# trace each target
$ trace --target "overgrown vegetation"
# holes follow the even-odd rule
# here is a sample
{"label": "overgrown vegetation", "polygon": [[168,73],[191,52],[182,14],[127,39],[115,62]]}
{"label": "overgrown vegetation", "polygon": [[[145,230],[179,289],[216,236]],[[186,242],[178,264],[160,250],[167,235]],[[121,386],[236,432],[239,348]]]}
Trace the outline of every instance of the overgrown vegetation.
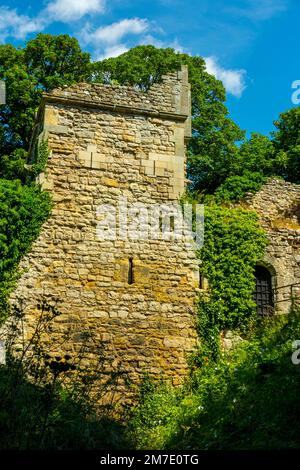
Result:
{"label": "overgrown vegetation", "polygon": [[[51,344],[47,345],[40,339],[51,331],[52,325],[60,315],[56,308],[41,300],[36,324],[30,342],[24,341],[24,311],[16,306],[12,312],[5,336],[6,344],[6,364],[0,366],[0,449],[100,449],[109,447],[111,449],[125,448],[129,445],[125,436],[124,427],[113,418],[111,403],[107,400],[100,412],[96,405],[106,392],[108,385],[113,388],[117,375],[107,382],[105,386],[95,385],[103,369],[103,346],[93,339],[93,332],[83,323],[80,331],[82,342],[75,358],[70,356],[57,357],[57,342],[51,349]],[[87,371],[84,363],[86,356],[92,351],[98,359]],[[62,345],[75,331],[70,326],[60,338]]]}
{"label": "overgrown vegetation", "polygon": [[143,394],[141,403],[136,409],[128,429],[129,434],[136,448],[141,449],[178,449],[182,450],[201,449],[269,449],[300,448],[299,428],[300,408],[298,393],[300,382],[300,366],[294,365],[291,360],[293,351],[292,342],[300,336],[300,311],[270,319],[253,326],[251,337],[230,353],[223,353],[217,363],[208,359],[207,363],[193,373],[192,377],[184,387],[176,390],[166,384],[158,386],[148,384],[147,391]]}
{"label": "overgrown vegetation", "polygon": [[258,172],[246,172],[241,176],[233,176],[229,177],[219,186],[215,192],[214,197],[215,200],[218,204],[242,201],[248,193],[256,193],[267,179],[265,176]]}
{"label": "overgrown vegetation", "polygon": [[262,256],[267,242],[265,234],[259,224],[257,216],[254,212],[236,208],[228,208],[215,205],[205,207],[205,224],[204,228],[205,240],[203,247],[198,254],[202,264],[200,269],[209,282],[209,290],[200,296],[198,308],[198,328],[201,340],[201,344],[197,361],[200,366],[207,357],[218,359],[220,352],[220,331],[224,329],[238,329],[245,332],[256,314],[253,293],[255,286],[254,268],[256,263]]}
{"label": "overgrown vegetation", "polygon": [[[255,133],[247,140],[244,133],[228,115],[224,85],[206,72],[204,59],[152,46],[139,46],[118,57],[92,63],[89,55],[81,50],[77,40],[66,35],[55,36],[40,34],[21,48],[0,44],[0,80],[5,80],[7,87],[7,104],[0,107],[0,309],[2,321],[7,312],[7,298],[16,278],[19,261],[28,251],[50,211],[49,197],[35,184],[35,177],[44,170],[48,156],[47,144],[43,143],[37,150],[36,160],[29,169],[26,165],[33,124],[42,93],[57,87],[83,81],[130,85],[146,91],[166,73],[178,70],[181,64],[188,64],[192,93],[193,135],[188,150],[188,171],[191,182],[189,198],[206,204],[205,225],[205,243],[199,254],[203,273],[209,282],[209,292],[200,296],[198,325],[201,347],[193,363],[191,379],[183,388],[175,390],[164,384],[158,388],[146,381],[141,390],[141,400],[132,417],[125,438],[124,429],[109,419],[98,416],[86,388],[73,387],[51,368],[38,348],[39,363],[23,358],[17,359],[8,354],[7,366],[0,366],[0,448],[118,448],[127,446],[140,448],[221,449],[299,447],[298,423],[300,412],[296,396],[300,383],[299,369],[290,362],[291,342],[299,337],[299,312],[258,325],[252,298],[255,262],[262,256],[267,241],[254,213],[234,207],[250,193],[256,192],[269,177],[275,176],[300,184],[300,108],[295,108],[280,115],[271,138]],[[229,354],[221,353],[219,332],[223,329],[236,329],[245,339],[240,347]],[[90,376],[84,383],[93,383]]]}
{"label": "overgrown vegetation", "polygon": [[24,163],[29,145],[36,111],[43,92],[58,87],[84,81],[130,85],[146,90],[154,83],[159,82],[164,74],[178,70],[181,64],[187,64],[192,91],[193,137],[190,142],[188,167],[189,175],[192,180],[192,189],[197,192],[199,197],[214,193],[228,178],[241,177],[239,181],[240,191],[231,195],[230,189],[234,186],[229,181],[226,187],[226,197],[231,200],[241,196],[245,192],[255,190],[264,180],[259,180],[258,173],[263,177],[277,175],[295,182],[299,182],[299,108],[295,108],[282,114],[275,123],[278,130],[273,133],[272,139],[254,132],[249,139],[245,139],[245,134],[229,116],[225,103],[226,97],[224,85],[213,76],[207,73],[204,59],[199,56],[193,56],[176,52],[170,48],[163,49],[152,46],[138,46],[119,56],[98,62],[91,62],[89,54],[82,51],[76,39],[65,35],[54,36],[45,34],[39,34],[22,48],[16,48],[8,44],[0,46],[0,80],[5,80],[7,85],[7,104],[0,107],[0,177],[5,178],[22,178]]}
{"label": "overgrown vegetation", "polygon": [[[140,391],[140,403],[132,410],[130,420],[122,424],[114,420],[110,414],[97,411],[88,393],[93,380],[93,371],[84,383],[68,383],[65,379],[67,370],[54,361],[45,366],[46,352],[38,347],[38,335],[32,345],[38,360],[33,361],[28,349],[18,360],[8,354],[7,365],[0,367],[0,449],[7,449],[134,449],[177,449],[181,450],[204,449],[268,449],[299,448],[299,427],[300,407],[298,397],[300,382],[300,368],[291,361],[294,340],[300,338],[300,311],[295,311],[289,315],[268,318],[257,322],[252,327],[251,337],[247,339],[231,352],[223,352],[217,363],[209,357],[200,368],[195,368],[187,383],[181,388],[175,389],[166,383],[156,384],[146,379]],[[43,307],[47,325],[58,313],[51,308]]]}
{"label": "overgrown vegetation", "polygon": [[43,192],[33,183],[23,186],[19,180],[0,180],[0,320],[3,321],[7,314],[7,297],[13,286],[17,275],[17,268],[22,256],[27,253],[33,241],[37,238],[42,224],[48,216],[51,208],[50,199],[48,193]]}

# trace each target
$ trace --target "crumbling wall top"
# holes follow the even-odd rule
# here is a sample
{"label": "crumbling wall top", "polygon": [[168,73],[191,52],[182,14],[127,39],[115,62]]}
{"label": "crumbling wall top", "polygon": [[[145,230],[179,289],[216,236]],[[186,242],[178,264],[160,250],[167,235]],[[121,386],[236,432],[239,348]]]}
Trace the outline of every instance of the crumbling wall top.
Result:
{"label": "crumbling wall top", "polygon": [[145,114],[158,114],[172,117],[181,121],[188,121],[186,137],[190,134],[191,97],[187,66],[182,66],[181,70],[177,72],[164,75],[161,82],[152,85],[148,91],[142,91],[134,87],[124,86],[106,85],[95,83],[80,83],[69,87],[56,89],[49,93],[45,93],[43,96],[45,103],[60,103],[72,105],[83,105],[96,108],[99,107],[103,109],[114,109],[118,112]]}
{"label": "crumbling wall top", "polygon": [[270,221],[280,216],[287,216],[291,210],[295,210],[300,209],[300,185],[290,183],[280,179],[270,179],[257,193],[251,196],[249,195],[247,202],[260,214],[263,220]]}

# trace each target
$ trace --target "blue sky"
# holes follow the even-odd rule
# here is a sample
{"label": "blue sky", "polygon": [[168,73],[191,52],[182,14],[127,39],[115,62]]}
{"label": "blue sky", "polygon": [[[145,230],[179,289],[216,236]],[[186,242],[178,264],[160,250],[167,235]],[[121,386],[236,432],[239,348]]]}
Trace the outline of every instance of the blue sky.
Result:
{"label": "blue sky", "polygon": [[18,0],[0,0],[0,43],[12,43],[20,46],[38,32],[57,34],[66,33],[77,37],[83,49],[89,51],[95,60],[117,55],[138,44],[152,44],[162,47],[170,46],[181,51],[205,57],[208,71],[224,81],[228,98],[227,103],[231,116],[241,127],[249,132],[260,132],[266,134],[274,129],[272,123],[280,113],[294,106],[291,99],[293,82],[300,79],[299,54],[297,48],[299,34],[300,0],[152,0],[151,2],[134,0],[46,0],[42,2],[34,0],[25,2]]}

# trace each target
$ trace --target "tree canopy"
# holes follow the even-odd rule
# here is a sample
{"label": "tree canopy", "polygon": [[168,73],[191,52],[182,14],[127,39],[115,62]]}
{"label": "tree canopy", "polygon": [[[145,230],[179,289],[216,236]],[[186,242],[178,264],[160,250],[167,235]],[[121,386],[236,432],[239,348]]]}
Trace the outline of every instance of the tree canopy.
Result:
{"label": "tree canopy", "polygon": [[[188,66],[192,95],[192,136],[188,148],[188,175],[192,182],[187,199],[196,202],[205,201],[204,244],[198,253],[201,272],[209,282],[209,289],[199,294],[197,327],[200,339],[199,348],[191,363],[191,377],[183,389],[154,389],[146,380],[140,388],[141,404],[133,410],[125,441],[124,427],[119,428],[105,416],[104,422],[90,405],[94,395],[88,398],[83,392],[94,373],[84,376],[83,387],[74,386],[69,392],[53,379],[49,389],[49,367],[45,369],[41,349],[33,349],[36,368],[27,368],[32,373],[28,382],[23,362],[8,355],[9,361],[0,371],[0,395],[2,402],[0,413],[0,448],[53,448],[58,445],[62,448],[88,448],[102,445],[106,435],[114,447],[134,442],[135,447],[175,448],[179,446],[198,449],[234,448],[293,447],[298,445],[298,426],[291,426],[290,415],[294,409],[300,382],[296,369],[290,359],[292,338],[300,337],[299,312],[291,319],[281,314],[275,324],[265,322],[263,333],[259,327],[255,330],[256,312],[253,292],[255,285],[254,266],[262,257],[268,240],[255,213],[235,206],[250,192],[256,192],[269,176],[277,176],[300,185],[300,108],[294,108],[281,114],[275,123],[276,129],[269,137],[253,132],[248,140],[243,130],[230,118],[226,105],[226,93],[223,84],[207,72],[203,58],[149,45],[136,47],[118,57],[92,63],[90,55],[82,50],[77,40],[66,35],[39,34],[22,48],[0,44],[0,80],[6,81],[7,103],[0,106],[0,320],[4,320],[9,310],[8,298],[18,276],[18,266],[21,259],[29,250],[51,210],[50,196],[35,183],[35,177],[44,170],[49,154],[46,141],[37,146],[36,160],[29,171],[25,165],[36,113],[43,92],[84,81],[134,86],[145,92],[166,73],[178,70],[183,63]],[[220,347],[221,331],[234,329],[246,339],[230,355],[222,353]]]}
{"label": "tree canopy", "polygon": [[77,40],[66,35],[54,36],[40,33],[36,38],[29,41],[23,49],[17,48],[11,45],[0,45],[0,80],[6,81],[7,93],[7,104],[0,107],[0,156],[10,153],[18,148],[28,149],[36,111],[40,101],[42,93],[64,85],[69,85],[75,82],[89,79],[90,69],[90,57],[88,53],[82,52]]}
{"label": "tree canopy", "polygon": [[[228,114],[225,88],[221,82],[207,72],[204,58],[177,52],[170,48],[157,48],[153,46],[138,46],[115,58],[92,62],[89,54],[82,51],[77,40],[66,35],[39,34],[20,49],[8,44],[0,46],[0,78],[7,83],[7,104],[0,107],[0,181],[3,194],[9,195],[6,209],[4,200],[2,214],[9,213],[9,200],[19,200],[19,215],[26,214],[28,197],[26,190],[22,192],[18,183],[11,185],[9,180],[17,180],[32,190],[33,178],[47,157],[47,148],[41,148],[41,160],[29,174],[24,167],[36,112],[43,92],[83,81],[134,86],[146,92],[155,83],[161,81],[163,75],[180,69],[182,63],[188,66],[192,95],[192,136],[188,149],[188,175],[192,182],[190,189],[193,198],[220,205],[240,201],[249,191],[256,192],[269,176],[277,175],[293,182],[300,182],[299,168],[300,142],[299,134],[300,114],[299,108],[295,108],[280,115],[275,123],[276,131],[269,137],[253,132],[249,139]],[[218,243],[218,219],[228,221],[229,213],[211,209],[210,216],[214,243]],[[0,234],[5,242],[11,229],[3,217]],[[49,211],[45,203],[45,210],[37,217],[33,210],[31,216],[41,222]],[[31,204],[40,203],[39,191],[32,191]],[[233,258],[240,249],[239,243],[234,241],[231,249]],[[27,250],[32,238],[28,236],[28,244],[20,245],[20,255]],[[211,284],[218,293],[218,281],[211,280]],[[27,215],[20,220],[30,226]],[[208,257],[205,261],[204,250],[202,258],[209,267]],[[240,228],[244,231],[242,219]],[[232,240],[237,240],[231,232]],[[251,271],[251,262],[247,268]]]}
{"label": "tree canopy", "polygon": [[116,58],[110,58],[94,64],[94,80],[106,83],[118,83],[124,85],[138,86],[141,90],[147,90],[152,84],[161,80],[162,75],[179,69],[182,63],[188,66],[192,98],[193,136],[190,143],[189,173],[193,181],[193,187],[198,190],[213,191],[230,173],[230,167],[237,154],[237,148],[236,143],[244,138],[244,132],[228,117],[228,111],[225,105],[226,93],[223,83],[207,72],[204,59],[200,57],[179,53],[170,48],[160,49],[150,46],[138,46]]}
{"label": "tree canopy", "polygon": [[0,80],[5,80],[7,85],[7,104],[0,107],[0,177],[22,178],[23,166],[30,141],[36,111],[44,91],[50,91],[55,88],[83,81],[128,85],[148,90],[151,85],[160,81],[164,74],[178,70],[182,64],[188,65],[192,94],[192,123],[193,135],[189,145],[188,156],[188,171],[192,184],[191,189],[200,195],[213,194],[228,178],[241,177],[249,180],[252,188],[250,173],[259,173],[263,176],[278,175],[295,182],[299,182],[299,127],[300,113],[299,108],[294,108],[282,114],[275,123],[277,129],[270,138],[254,132],[249,139],[245,139],[245,132],[230,118],[226,105],[226,92],[222,83],[207,72],[204,58],[176,52],[173,48],[157,48],[151,45],[138,46],[115,58],[111,58],[93,63],[89,54],[82,51],[77,40],[67,35],[39,34],[20,49],[8,44],[0,46]]}

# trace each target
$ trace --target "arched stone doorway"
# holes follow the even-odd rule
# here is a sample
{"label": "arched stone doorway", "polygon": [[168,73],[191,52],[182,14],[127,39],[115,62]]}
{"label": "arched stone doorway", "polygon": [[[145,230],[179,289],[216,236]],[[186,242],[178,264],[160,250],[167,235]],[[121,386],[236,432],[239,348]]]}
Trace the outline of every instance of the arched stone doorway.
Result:
{"label": "arched stone doorway", "polygon": [[257,315],[271,315],[274,311],[274,299],[272,285],[272,276],[270,272],[266,267],[257,265],[255,269],[256,286],[255,288],[254,297],[257,307]]}

